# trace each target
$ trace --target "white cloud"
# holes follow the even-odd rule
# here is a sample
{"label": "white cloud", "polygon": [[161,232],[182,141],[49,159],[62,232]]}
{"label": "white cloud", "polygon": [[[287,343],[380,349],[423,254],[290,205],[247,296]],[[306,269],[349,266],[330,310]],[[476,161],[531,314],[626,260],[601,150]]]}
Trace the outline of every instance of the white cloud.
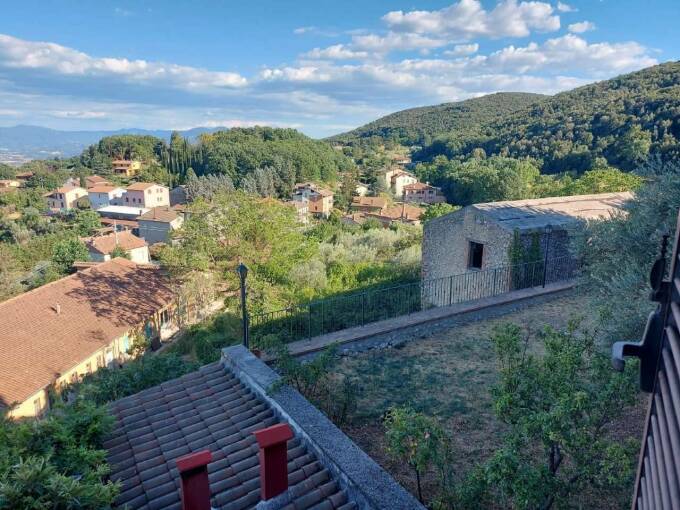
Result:
{"label": "white cloud", "polygon": [[447,40],[440,38],[434,38],[414,33],[403,33],[389,32],[384,36],[373,34],[352,36],[352,40],[351,47],[360,51],[368,51],[376,53],[387,53],[393,51],[424,50],[438,48],[448,44]]}
{"label": "white cloud", "polygon": [[529,43],[526,47],[509,46],[477,61],[479,66],[518,73],[523,73],[540,71],[589,73],[593,76],[600,76],[630,71],[657,64],[657,60],[649,56],[647,48],[635,42],[613,43],[598,43],[590,44],[582,38],[571,33],[561,37],[547,40],[544,44]]}
{"label": "white cloud", "polygon": [[557,6],[557,10],[560,12],[567,13],[572,12],[576,12],[579,10],[578,9],[574,7],[560,1],[558,1]]}
{"label": "white cloud", "polygon": [[311,32],[316,30],[316,27],[312,26],[306,26],[302,27],[294,28],[293,33],[297,35],[300,35]]}
{"label": "white cloud", "polygon": [[103,111],[76,111],[63,110],[59,111],[52,111],[48,113],[53,116],[58,118],[69,119],[101,119],[107,117],[109,114]]}
{"label": "white cloud", "polygon": [[342,44],[336,44],[323,49],[319,48],[314,48],[303,56],[313,59],[362,59],[368,57],[368,53],[364,51],[355,51]]}
{"label": "white cloud", "polygon": [[568,26],[569,31],[573,33],[583,33],[589,31],[595,30],[595,24],[589,21],[583,21],[572,24]]}
{"label": "white cloud", "polygon": [[96,58],[79,51],[53,43],[28,41],[0,34],[0,68],[35,71],[59,75],[81,77],[98,77],[121,80],[129,83],[153,85],[157,87],[189,90],[197,92],[208,89],[228,89],[242,87],[247,84],[247,80],[238,73],[209,71],[204,69],[180,65],[112,57]]}
{"label": "white cloud", "polygon": [[490,11],[486,11],[479,0],[462,0],[440,10],[430,11],[392,11],[383,16],[383,20],[391,30],[409,33],[426,34],[433,36],[444,36],[452,40],[468,40],[475,37],[501,38],[506,37],[527,37],[532,31],[545,32],[554,31],[560,29],[560,18],[549,3],[533,1],[502,0]]}
{"label": "white cloud", "polygon": [[479,44],[475,43],[470,44],[462,44],[456,45],[450,50],[444,51],[444,54],[450,56],[457,56],[470,55],[476,53],[479,49]]}

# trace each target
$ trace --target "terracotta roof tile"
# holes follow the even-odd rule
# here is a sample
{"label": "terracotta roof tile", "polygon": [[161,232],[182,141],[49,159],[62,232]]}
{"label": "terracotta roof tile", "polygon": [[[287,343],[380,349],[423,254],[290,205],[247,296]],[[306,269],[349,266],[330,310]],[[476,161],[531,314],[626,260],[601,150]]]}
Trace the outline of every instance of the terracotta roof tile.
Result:
{"label": "terracotta roof tile", "polygon": [[138,217],[138,220],[166,222],[168,223],[173,221],[178,218],[178,214],[172,207],[164,206],[159,206],[161,207],[156,207]]}
{"label": "terracotta roof tile", "polygon": [[86,243],[90,251],[94,251],[102,254],[107,255],[114,251],[117,246],[126,251],[147,246],[147,243],[142,239],[134,235],[129,231],[121,231],[123,232],[113,233],[97,237],[89,238]]}
{"label": "terracotta roof tile", "polygon": [[136,191],[143,191],[150,187],[158,185],[154,183],[142,182],[137,182],[132,184],[131,184],[126,188],[127,190]]}
{"label": "terracotta roof tile", "polygon": [[382,197],[353,197],[352,201],[352,205],[355,206],[380,207],[381,209],[387,206],[387,200]]}
{"label": "terracotta roof tile", "polygon": [[99,184],[92,186],[87,189],[88,192],[99,193],[108,193],[117,189],[118,189],[118,187],[108,184]]}
{"label": "terracotta roof tile", "polygon": [[161,271],[143,268],[125,259],[116,258],[35,289],[0,303],[0,389],[0,406],[23,401],[40,389],[50,384],[62,373],[66,372],[171,302],[173,295],[169,280]]}
{"label": "terracotta roof tile", "polygon": [[[123,488],[116,502],[118,507],[132,510],[144,508],[174,508],[181,504],[179,475],[174,460],[187,453],[207,448],[213,453],[213,460],[208,466],[212,506],[219,510],[253,509],[260,501],[260,488],[258,448],[252,431],[270,426],[280,421],[271,408],[220,363],[213,363],[180,378],[112,403],[109,409],[118,422],[115,431],[105,442],[113,480],[121,481]],[[329,473],[307,449],[298,436],[288,442],[289,485],[297,490],[291,509],[308,508],[313,505],[335,509],[347,504],[348,498]]]}

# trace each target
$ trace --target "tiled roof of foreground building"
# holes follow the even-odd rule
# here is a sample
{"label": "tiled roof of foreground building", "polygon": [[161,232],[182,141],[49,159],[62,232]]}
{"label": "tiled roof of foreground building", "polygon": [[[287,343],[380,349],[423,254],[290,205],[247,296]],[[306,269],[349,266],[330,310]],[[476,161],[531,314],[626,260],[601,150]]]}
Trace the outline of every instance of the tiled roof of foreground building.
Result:
{"label": "tiled roof of foreground building", "polygon": [[[113,403],[110,408],[117,421],[114,434],[105,443],[112,469],[111,479],[122,481],[121,493],[116,503],[120,508],[141,509],[181,509],[180,476],[175,464],[176,459],[187,454],[208,449],[213,455],[208,467],[212,507],[223,510],[252,509],[260,502],[259,448],[253,432],[281,422],[281,406],[292,405],[283,411],[296,436],[288,444],[288,473],[290,501],[280,508],[288,510],[316,509],[345,510],[360,508],[423,508],[317,410],[297,393],[287,387],[276,401],[262,390],[276,377],[271,369],[243,348],[228,348],[237,364],[232,366],[225,360],[205,366],[195,372]],[[357,464],[365,463],[368,470],[357,477],[347,473],[342,459],[337,463],[327,457],[327,450],[315,440],[314,433],[337,438],[333,448],[337,456],[363,454],[348,461]],[[359,478],[358,482],[384,483],[383,493],[394,493],[394,506],[368,503],[362,493],[372,491],[353,485],[352,478]],[[311,416],[314,423],[306,429],[304,422]],[[236,375],[246,365],[246,370]]]}

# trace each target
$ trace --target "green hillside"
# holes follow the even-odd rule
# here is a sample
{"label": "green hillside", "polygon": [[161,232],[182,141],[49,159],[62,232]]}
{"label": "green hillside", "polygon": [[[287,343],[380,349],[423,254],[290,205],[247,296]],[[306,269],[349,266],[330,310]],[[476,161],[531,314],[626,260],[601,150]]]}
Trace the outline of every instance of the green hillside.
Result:
{"label": "green hillside", "polygon": [[176,184],[184,182],[189,168],[197,175],[226,175],[238,187],[245,188],[252,187],[254,178],[274,183],[279,187],[290,188],[294,182],[304,180],[319,180],[329,182],[336,180],[339,173],[352,167],[352,161],[325,142],[312,139],[293,129],[281,129],[265,127],[239,128],[200,135],[195,143],[173,132],[169,144],[164,140],[153,136],[123,135],[106,137],[82,152],[80,164],[105,175],[110,167],[110,161],[115,158],[140,159],[146,164],[147,169],[142,177]]}
{"label": "green hillside", "polygon": [[407,145],[428,145],[432,138],[450,131],[476,133],[478,128],[508,115],[513,112],[544,101],[549,96],[527,93],[497,93],[459,102],[408,109],[388,115],[349,132],[332,137],[328,140],[343,143],[348,143],[362,138],[379,137]]}

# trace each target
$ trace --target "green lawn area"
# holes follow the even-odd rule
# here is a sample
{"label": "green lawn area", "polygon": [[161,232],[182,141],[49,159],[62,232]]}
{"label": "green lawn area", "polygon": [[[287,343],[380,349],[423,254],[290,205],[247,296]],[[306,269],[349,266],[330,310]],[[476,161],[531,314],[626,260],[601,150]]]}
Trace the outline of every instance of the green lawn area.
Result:
{"label": "green lawn area", "polygon": [[[495,418],[490,390],[495,381],[496,365],[494,350],[489,338],[495,325],[507,322],[513,322],[523,326],[527,332],[535,332],[548,325],[558,328],[565,328],[571,318],[582,316],[585,327],[594,327],[593,318],[585,316],[588,312],[586,300],[574,293],[546,303],[534,305],[498,318],[484,320],[457,327],[406,343],[400,348],[371,351],[342,359],[336,368],[337,376],[354,378],[359,392],[356,415],[351,424],[343,426],[344,431],[364,450],[390,472],[401,483],[415,493],[413,473],[406,467],[386,457],[382,416],[391,406],[407,404],[417,410],[440,418],[453,437],[454,443],[456,473],[462,475],[475,464],[487,458],[497,447],[502,424]],[[621,435],[639,437],[644,416],[644,406],[640,406]],[[427,495],[428,476],[423,487]]]}

